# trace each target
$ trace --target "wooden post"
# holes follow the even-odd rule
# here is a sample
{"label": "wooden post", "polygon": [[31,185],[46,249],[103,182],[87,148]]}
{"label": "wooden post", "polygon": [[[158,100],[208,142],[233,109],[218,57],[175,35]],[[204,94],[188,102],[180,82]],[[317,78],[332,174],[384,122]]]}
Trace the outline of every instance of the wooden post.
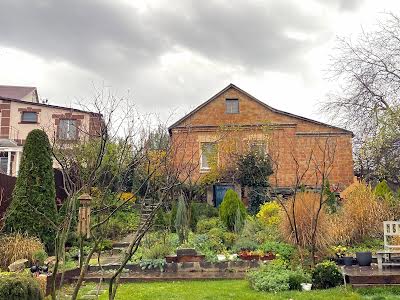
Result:
{"label": "wooden post", "polygon": [[81,195],[78,199],[80,202],[79,212],[78,223],[78,234],[83,237],[90,238],[90,211],[91,211],[90,207],[90,203],[92,199],[90,195],[85,193]]}

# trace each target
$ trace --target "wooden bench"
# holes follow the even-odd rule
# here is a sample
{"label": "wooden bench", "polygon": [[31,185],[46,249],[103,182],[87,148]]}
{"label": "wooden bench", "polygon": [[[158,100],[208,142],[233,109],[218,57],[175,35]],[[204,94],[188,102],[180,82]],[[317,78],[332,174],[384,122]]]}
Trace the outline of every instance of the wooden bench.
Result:
{"label": "wooden bench", "polygon": [[376,256],[377,254],[378,269],[383,269],[383,266],[400,266],[400,262],[398,261],[393,261],[391,256],[394,255],[400,255],[400,249],[398,250],[387,250],[377,251]]}
{"label": "wooden bench", "polygon": [[392,260],[392,255],[400,255],[400,245],[393,245],[389,239],[400,235],[400,221],[383,221],[384,231],[384,246],[385,250],[377,251],[377,255],[378,267],[380,270],[385,266],[400,266],[400,262]]}

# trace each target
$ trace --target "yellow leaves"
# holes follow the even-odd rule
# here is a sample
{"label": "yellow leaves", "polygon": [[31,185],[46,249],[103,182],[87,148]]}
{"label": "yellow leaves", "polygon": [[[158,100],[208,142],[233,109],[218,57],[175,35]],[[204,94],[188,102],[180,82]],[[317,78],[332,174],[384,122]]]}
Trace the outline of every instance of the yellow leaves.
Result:
{"label": "yellow leaves", "polygon": [[275,201],[271,201],[266,203],[261,206],[260,210],[257,215],[257,218],[262,222],[267,225],[271,225],[274,226],[279,224],[281,220],[280,213],[281,215],[281,208],[280,204]]}
{"label": "yellow leaves", "polygon": [[128,200],[130,201],[128,202],[135,202],[136,200],[136,198],[133,193],[129,192],[124,192],[120,193],[118,197],[119,197],[120,200],[124,202]]}

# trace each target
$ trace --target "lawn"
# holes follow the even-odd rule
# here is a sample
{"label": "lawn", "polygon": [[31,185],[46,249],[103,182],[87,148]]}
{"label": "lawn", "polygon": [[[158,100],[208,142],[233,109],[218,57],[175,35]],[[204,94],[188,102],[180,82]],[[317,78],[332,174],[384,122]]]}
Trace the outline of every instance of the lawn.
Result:
{"label": "lawn", "polygon": [[[284,300],[292,299],[294,300],[325,299],[344,300],[348,299],[355,300],[361,299],[388,300],[400,299],[400,289],[375,289],[367,290],[365,289],[355,290],[340,288],[325,290],[306,292],[283,292],[275,294],[255,291],[250,288],[248,282],[244,280],[222,280],[220,281],[190,281],[168,282],[138,283],[131,283],[121,285],[118,290],[116,299],[129,299],[152,300],[162,299],[165,300],[179,300],[222,299],[220,300],[229,299],[261,300],[259,299]],[[102,300],[108,299],[106,292],[99,298]]]}

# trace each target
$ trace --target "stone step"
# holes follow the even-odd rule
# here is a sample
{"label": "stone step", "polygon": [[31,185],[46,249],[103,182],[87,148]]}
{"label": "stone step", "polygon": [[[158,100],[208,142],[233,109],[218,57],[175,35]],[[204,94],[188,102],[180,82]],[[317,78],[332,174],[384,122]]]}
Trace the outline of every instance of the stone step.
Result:
{"label": "stone step", "polygon": [[129,246],[129,242],[117,242],[113,243],[113,249],[122,250],[120,251],[125,250],[122,248],[125,248]]}
{"label": "stone step", "polygon": [[94,299],[98,298],[97,297],[96,295],[85,294],[87,295],[84,295],[78,298],[81,300]]}

